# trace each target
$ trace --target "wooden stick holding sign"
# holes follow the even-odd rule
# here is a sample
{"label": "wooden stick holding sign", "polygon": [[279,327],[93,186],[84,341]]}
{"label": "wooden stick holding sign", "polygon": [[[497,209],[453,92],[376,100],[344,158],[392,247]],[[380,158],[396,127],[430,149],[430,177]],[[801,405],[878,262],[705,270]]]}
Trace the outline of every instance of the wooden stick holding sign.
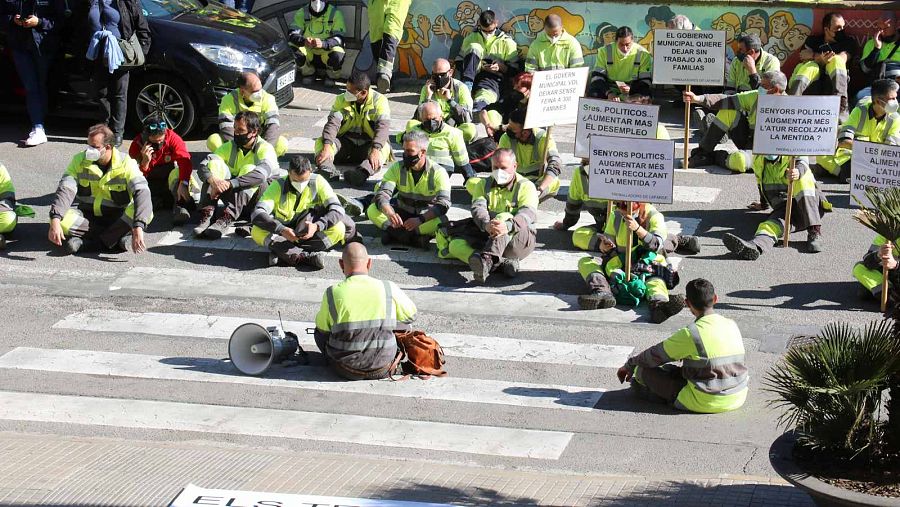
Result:
{"label": "wooden stick holding sign", "polygon": [[[685,103],[684,122],[684,132],[683,155],[683,162],[682,167],[686,169],[689,168],[689,146],[690,132],[691,110],[691,104],[687,102]],[[686,90],[689,94],[691,91],[691,86],[690,84],[686,86]]]}
{"label": "wooden stick holding sign", "polygon": [[786,249],[789,245],[789,241],[791,228],[791,219],[793,200],[793,189],[794,185],[793,172],[796,166],[796,158],[792,156],[787,171],[788,175],[787,198],[785,216],[785,221],[783,235],[783,245]]}
{"label": "wooden stick holding sign", "polygon": [[[889,271],[890,271],[886,265],[882,264],[882,273],[883,277],[881,289],[881,294],[880,309],[882,313],[886,312],[887,308],[888,299],[889,281],[888,282]],[[892,242],[889,240],[885,243],[887,246],[887,248],[892,250],[893,248]]]}
{"label": "wooden stick holding sign", "polygon": [[[625,265],[626,281],[631,281],[632,275],[632,252],[634,241],[634,231],[629,230],[627,236],[626,242]],[[630,216],[633,203],[629,200],[626,204],[626,214]],[[617,230],[615,234],[619,234]],[[623,216],[623,223],[624,221],[624,214]],[[627,227],[627,224],[623,224]]]}

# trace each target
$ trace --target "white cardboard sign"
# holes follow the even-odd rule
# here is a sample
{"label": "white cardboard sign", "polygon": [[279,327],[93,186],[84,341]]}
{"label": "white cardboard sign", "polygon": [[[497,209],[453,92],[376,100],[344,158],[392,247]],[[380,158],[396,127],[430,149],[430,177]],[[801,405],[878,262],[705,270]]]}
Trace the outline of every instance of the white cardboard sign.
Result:
{"label": "white cardboard sign", "polygon": [[757,106],[757,115],[754,133],[753,153],[758,154],[799,156],[806,155],[833,155],[835,151],[837,134],[839,126],[839,96],[806,96],[760,95]]}
{"label": "white cardboard sign", "polygon": [[575,123],[578,111],[578,99],[584,95],[588,76],[589,68],[585,66],[576,68],[542,71],[533,73],[532,85],[527,108],[527,115],[524,128],[543,127]]}
{"label": "white cardboard sign", "polygon": [[441,504],[391,500],[379,500],[309,495],[272,493],[202,488],[189,483],[170,504],[169,507],[195,507],[204,506],[233,507],[263,507],[267,506],[278,507],[453,507],[448,504]]}
{"label": "white cardboard sign", "polygon": [[653,77],[653,84],[687,85],[709,85],[720,86],[724,84],[726,63],[726,33],[722,31],[708,31],[655,29],[654,34]]}
{"label": "white cardboard sign", "polygon": [[674,183],[674,140],[642,139],[629,139],[605,136],[591,136],[590,141],[590,157],[589,188],[588,195],[593,198],[668,204],[673,203]]}
{"label": "white cardboard sign", "polygon": [[851,168],[851,206],[859,206],[857,199],[865,206],[870,207],[871,203],[865,195],[866,189],[870,187],[881,189],[900,187],[900,146],[896,146],[860,141],[854,141],[852,149]]}
{"label": "white cardboard sign", "polygon": [[656,139],[659,111],[659,106],[655,105],[634,104],[612,101],[587,98],[580,98],[578,106],[578,119],[576,125],[574,156],[579,157],[589,157],[590,151],[590,138],[595,135],[602,135],[616,137]]}

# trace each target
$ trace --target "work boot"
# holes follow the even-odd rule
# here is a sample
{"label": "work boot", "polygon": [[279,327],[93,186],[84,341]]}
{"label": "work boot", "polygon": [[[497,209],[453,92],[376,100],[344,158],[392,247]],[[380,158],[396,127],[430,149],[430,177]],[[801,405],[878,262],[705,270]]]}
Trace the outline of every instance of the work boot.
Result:
{"label": "work boot", "polygon": [[704,166],[713,164],[714,162],[710,153],[705,152],[702,148],[698,147],[692,149],[688,161],[689,166],[692,167]]}
{"label": "work boot", "polygon": [[342,195],[341,193],[336,193],[338,199],[345,211],[347,216],[352,217],[357,217],[362,216],[365,211],[362,202],[354,198]]}
{"label": "work boot", "polygon": [[616,304],[616,300],[614,296],[610,291],[606,290],[595,289],[589,294],[578,295],[578,299],[579,307],[584,310],[604,309],[614,307]]}
{"label": "work boot", "polygon": [[318,166],[315,172],[323,176],[329,181],[335,181],[340,179],[340,174],[335,165],[333,160],[327,160]]}
{"label": "work boot", "polygon": [[501,263],[500,268],[502,272],[505,276],[509,278],[513,278],[517,276],[519,271],[519,260],[515,259],[504,259]]}
{"label": "work boot", "polygon": [[746,241],[731,233],[726,233],[723,237],[723,242],[726,248],[733,253],[739,258],[745,260],[757,260],[761,253],[758,247],[752,242]]}
{"label": "work boot", "polygon": [[64,241],[63,247],[67,253],[73,255],[77,253],[83,246],[83,239],[75,237],[70,237]]}
{"label": "work boot", "polygon": [[343,179],[348,185],[356,187],[361,186],[365,183],[369,176],[366,171],[359,167],[355,167],[344,172],[343,175]]}
{"label": "work boot", "polygon": [[812,226],[808,228],[807,247],[807,251],[810,253],[818,253],[823,251],[822,238],[819,226]]}
{"label": "work boot", "polygon": [[234,219],[229,212],[225,211],[219,219],[204,231],[201,236],[205,239],[214,240],[220,239],[233,223]]}
{"label": "work boot", "polygon": [[651,321],[658,324],[677,314],[685,308],[685,300],[683,296],[679,295],[671,295],[668,301],[657,301],[655,300],[650,302],[651,317]]}
{"label": "work boot", "polygon": [[489,256],[484,254],[474,253],[469,260],[469,265],[473,272],[474,280],[479,283],[484,283],[491,271],[493,266],[493,262]]}
{"label": "work boot", "polygon": [[410,243],[411,245],[423,250],[427,251],[430,249],[431,237],[418,234],[413,234]]}
{"label": "work boot", "polygon": [[724,169],[729,169],[728,164],[729,153],[725,150],[714,150],[712,157],[714,164]]}
{"label": "work boot", "polygon": [[277,266],[279,262],[279,258],[278,255],[271,251],[268,255],[268,265],[271,267]]}
{"label": "work boot", "polygon": [[128,245],[130,241],[130,235],[125,235],[118,240],[113,246],[109,247],[109,251],[112,253],[126,253],[128,250]]}
{"label": "work boot", "polygon": [[6,240],[4,236],[5,235],[0,234],[0,250],[4,250],[6,247]]}
{"label": "work boot", "polygon": [[377,89],[379,93],[384,94],[388,92],[390,88],[391,84],[391,78],[385,74],[379,73],[376,80],[377,85]]}
{"label": "work boot", "polygon": [[334,87],[336,84],[334,79],[329,78],[325,78],[323,82],[324,87],[329,88]]}
{"label": "work boot", "polygon": [[207,206],[199,209],[199,222],[198,226],[193,229],[193,235],[196,237],[201,237],[206,229],[211,225],[212,218],[215,210],[215,206]]}
{"label": "work boot", "polygon": [[308,252],[304,251],[303,253],[298,255],[298,265],[302,264],[318,270],[324,269],[325,265],[325,256],[324,252]]}
{"label": "work boot", "polygon": [[173,226],[181,226],[185,224],[190,218],[190,212],[185,208],[176,204],[173,208],[173,219],[172,217]]}
{"label": "work boot", "polygon": [[395,243],[395,239],[392,233],[390,228],[383,230],[381,236],[381,242],[383,246],[387,246]]}
{"label": "work boot", "polygon": [[700,253],[700,245],[698,237],[689,235],[677,235],[676,250],[677,251],[689,254],[696,254]]}
{"label": "work boot", "polygon": [[308,86],[313,84],[314,80],[312,76],[305,76],[301,78],[301,85]]}

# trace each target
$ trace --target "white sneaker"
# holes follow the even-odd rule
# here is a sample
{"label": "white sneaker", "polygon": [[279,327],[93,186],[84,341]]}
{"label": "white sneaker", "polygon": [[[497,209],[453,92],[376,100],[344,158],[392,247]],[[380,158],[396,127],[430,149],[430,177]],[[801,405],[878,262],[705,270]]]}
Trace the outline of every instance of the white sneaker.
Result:
{"label": "white sneaker", "polygon": [[46,143],[48,140],[44,130],[42,129],[35,129],[31,131],[31,132],[25,142],[25,145],[31,147]]}

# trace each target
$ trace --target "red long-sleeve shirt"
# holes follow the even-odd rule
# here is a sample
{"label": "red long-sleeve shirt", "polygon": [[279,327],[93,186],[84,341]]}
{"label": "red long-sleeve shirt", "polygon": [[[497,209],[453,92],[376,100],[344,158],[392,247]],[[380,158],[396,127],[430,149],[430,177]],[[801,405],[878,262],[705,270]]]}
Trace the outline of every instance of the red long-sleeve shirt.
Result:
{"label": "red long-sleeve shirt", "polygon": [[[159,149],[155,150],[149,165],[146,169],[141,166],[141,171],[146,175],[158,165],[175,162],[179,170],[179,181],[189,181],[193,168],[190,154],[183,139],[171,129],[167,129],[165,137]],[[141,151],[144,145],[142,137],[142,134],[138,134],[130,145],[129,150],[129,156],[134,159],[140,164],[141,158]]]}

